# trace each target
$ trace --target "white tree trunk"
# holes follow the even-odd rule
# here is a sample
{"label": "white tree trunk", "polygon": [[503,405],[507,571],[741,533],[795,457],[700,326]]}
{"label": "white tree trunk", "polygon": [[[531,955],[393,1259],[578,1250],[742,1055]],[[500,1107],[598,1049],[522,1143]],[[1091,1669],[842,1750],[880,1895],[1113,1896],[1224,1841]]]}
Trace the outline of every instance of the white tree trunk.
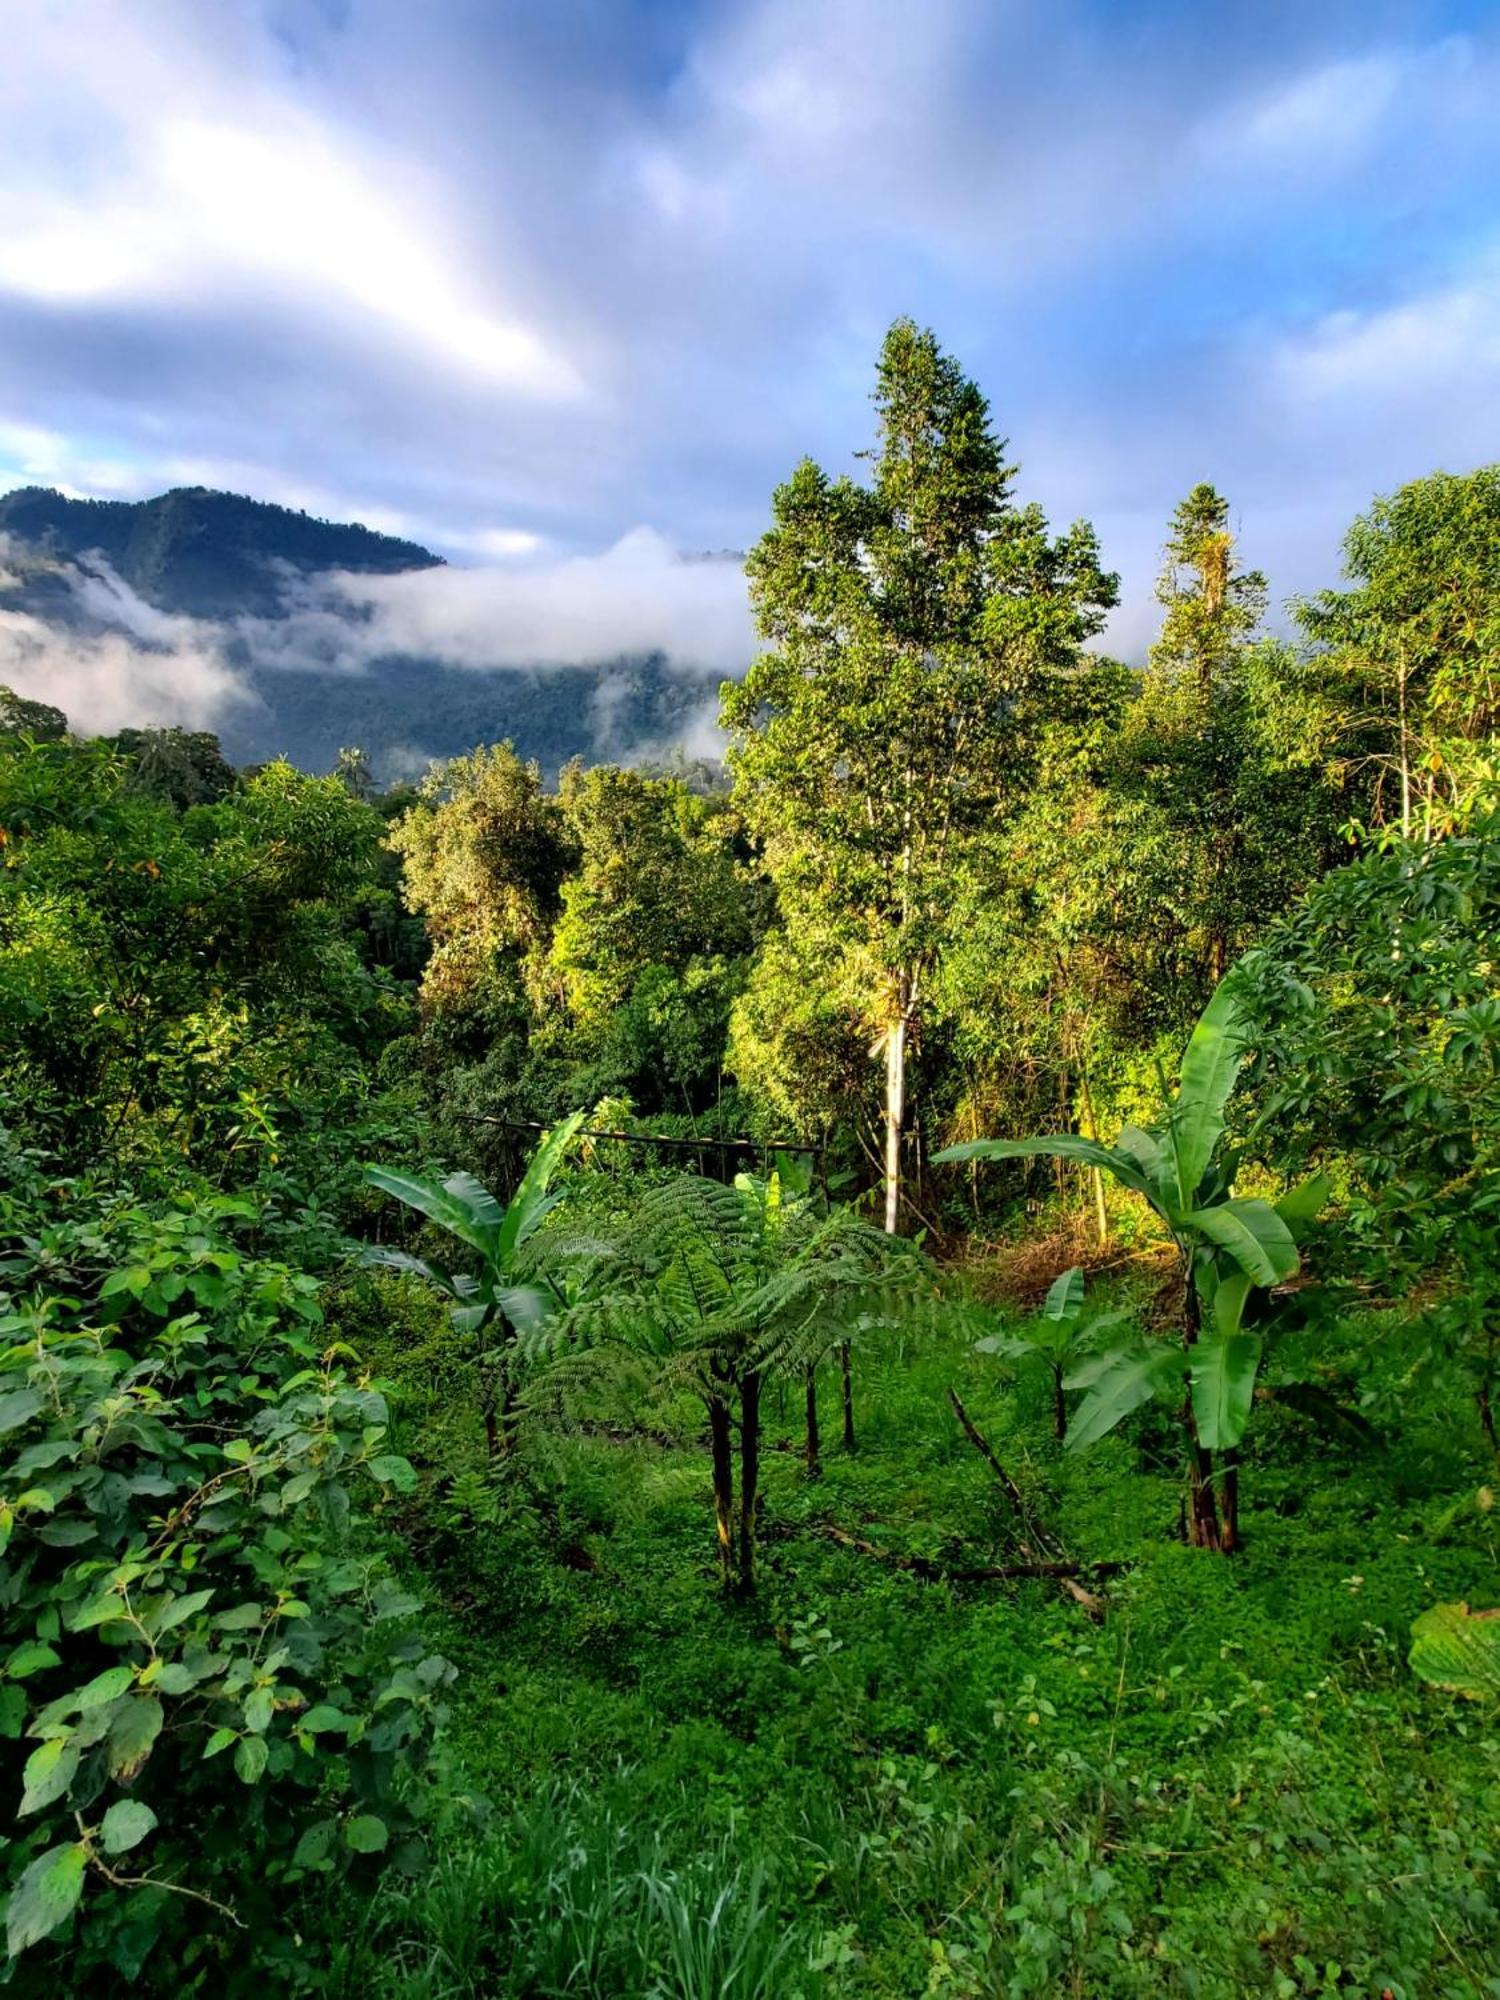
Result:
{"label": "white tree trunk", "polygon": [[902,980],[897,1015],[888,1028],[885,1045],[886,1070],[885,1161],[885,1229],[890,1235],[899,1233],[901,1185],[901,1151],[904,1125],[908,1004],[906,982]]}

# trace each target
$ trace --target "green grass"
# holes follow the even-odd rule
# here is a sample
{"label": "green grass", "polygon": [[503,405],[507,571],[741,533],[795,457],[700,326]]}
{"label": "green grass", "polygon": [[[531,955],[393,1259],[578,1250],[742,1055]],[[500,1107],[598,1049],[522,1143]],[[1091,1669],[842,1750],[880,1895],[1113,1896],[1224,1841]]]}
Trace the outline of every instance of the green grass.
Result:
{"label": "green grass", "polygon": [[[838,1450],[834,1376],[827,1378],[825,1477],[809,1484],[791,1448],[767,1453],[760,1598],[734,1605],[715,1594],[706,1467],[687,1407],[661,1412],[629,1387],[570,1398],[571,1417],[678,1430],[677,1447],[532,1423],[522,1482],[485,1483],[465,1370],[440,1322],[406,1295],[406,1317],[425,1329],[379,1359],[406,1387],[406,1443],[425,1470],[413,1554],[463,1674],[449,1738],[455,1786],[487,1803],[447,1807],[431,1868],[403,1885],[389,1875],[334,1978],[351,1995],[784,1995],[1358,1995],[1471,2000],[1500,1994],[1500,1751],[1493,1715],[1417,1684],[1404,1661],[1410,1620],[1432,1601],[1497,1599],[1495,1531],[1467,1427],[1418,1406],[1384,1448],[1331,1443],[1289,1412],[1259,1411],[1245,1478],[1244,1553],[1229,1562],[1181,1546],[1172,1428],[1156,1418],[1078,1458],[1052,1443],[1042,1382],[939,1340],[859,1356],[859,1452]],[[1055,1586],[928,1583],[826,1539],[827,1519],[884,1548],[966,1567],[1015,1557],[1014,1525],[997,1483],[959,1431],[945,1398],[951,1382],[1052,1534],[1078,1559],[1127,1561],[1097,1620]],[[800,1394],[766,1412],[772,1445],[798,1443]]]}

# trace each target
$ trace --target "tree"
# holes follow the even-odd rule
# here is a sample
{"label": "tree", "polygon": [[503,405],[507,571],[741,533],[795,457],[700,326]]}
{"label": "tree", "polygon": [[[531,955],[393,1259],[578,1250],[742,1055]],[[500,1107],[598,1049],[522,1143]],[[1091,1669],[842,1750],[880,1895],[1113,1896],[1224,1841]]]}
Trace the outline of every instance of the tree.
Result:
{"label": "tree", "polygon": [[[1162,1114],[1150,1128],[1125,1127],[1112,1148],[1078,1135],[1060,1134],[1015,1141],[980,1140],[949,1149],[939,1159],[1012,1159],[1051,1155],[1095,1165],[1148,1202],[1178,1251],[1182,1285],[1181,1330],[1187,1357],[1183,1418],[1189,1444],[1189,1531],[1195,1545],[1230,1552],[1238,1542],[1238,1450],[1248,1419],[1262,1352],[1262,1339],[1241,1326],[1251,1290],[1283,1283],[1300,1267],[1295,1232],[1322,1207],[1328,1184],[1319,1175],[1275,1204],[1232,1193],[1239,1153],[1225,1142],[1225,1107],[1244,1059],[1244,1012],[1236,980],[1223,981],[1205,1010],[1183,1054],[1175,1096],[1163,1092]],[[1070,1444],[1089,1443],[1154,1395],[1170,1394],[1184,1373],[1182,1360],[1161,1344],[1132,1345],[1104,1356],[1063,1384],[1091,1390],[1068,1432]],[[1214,1453],[1223,1453],[1223,1488],[1216,1503]]]}
{"label": "tree", "polygon": [[554,1350],[623,1348],[653,1361],[664,1384],[690,1388],[703,1401],[708,1423],[720,1580],[725,1591],[748,1594],[755,1590],[762,1394],[766,1381],[782,1374],[799,1378],[859,1323],[886,1313],[893,1300],[914,1301],[922,1267],[917,1257],[844,1207],[820,1213],[812,1203],[785,1199],[781,1176],[739,1175],[731,1186],[684,1174],[647,1188],[605,1244],[576,1303],[553,1319],[546,1342]]}
{"label": "tree", "polygon": [[427,1013],[481,1013],[498,988],[512,990],[523,981],[534,955],[544,953],[561,906],[561,887],[571,858],[555,801],[544,795],[539,766],[521,760],[508,742],[436,766],[422,783],[420,799],[390,828],[389,844],[403,861],[407,904],[425,918],[433,947],[421,992]]}
{"label": "tree", "polygon": [[753,941],[755,914],[751,885],[732,845],[733,828],[720,806],[694,793],[678,778],[648,778],[633,770],[602,766],[587,771],[574,764],[563,775],[559,808],[576,860],[561,888],[561,911],[548,953],[547,976],[575,1024],[592,1035],[607,1027],[647,971],[661,967],[675,973],[744,956]]}
{"label": "tree", "polygon": [[58,740],[68,733],[68,721],[64,711],[49,704],[21,696],[8,686],[0,684],[0,735],[25,736],[37,741]]}
{"label": "tree", "polygon": [[1197,484],[1174,511],[1157,589],[1157,600],[1166,608],[1162,629],[1150,652],[1149,673],[1158,683],[1174,688],[1186,682],[1206,711],[1219,685],[1233,674],[1238,654],[1255,633],[1265,609],[1266,581],[1259,572],[1237,570],[1227,502],[1209,483]]}
{"label": "tree", "polygon": [[1472,1391],[1490,1447],[1500,1456],[1500,1010],[1496,992],[1495,941],[1500,931],[1500,817],[1479,813],[1464,829],[1436,842],[1390,834],[1377,850],[1324,878],[1302,905],[1272,929],[1246,966],[1245,1001],[1256,1041],[1255,1087],[1272,1108],[1264,1130],[1282,1158],[1302,1166],[1327,1161],[1347,1183],[1347,1196],[1330,1251],[1349,1276],[1403,1298],[1419,1290],[1429,1296],[1427,1368]]}
{"label": "tree", "polygon": [[1371,807],[1376,821],[1396,818],[1403,833],[1432,838],[1465,812],[1474,798],[1496,782],[1493,739],[1500,722],[1500,577],[1494,555],[1500,540],[1500,465],[1461,475],[1438,473],[1411,482],[1355,520],[1344,541],[1348,588],[1320,592],[1296,605],[1300,625],[1316,651],[1305,666],[1304,722],[1343,764],[1372,776]]}
{"label": "tree", "polygon": [[862,1030],[884,1061],[883,1168],[886,1228],[899,1226],[911,1050],[919,1036],[931,973],[948,940],[952,871],[962,844],[1012,802],[1050,673],[1069,665],[1115,599],[1115,579],[1101,571],[1093,530],[1082,524],[1053,539],[1039,508],[1014,504],[1012,476],[981,393],[928,333],[900,320],[886,337],[876,377],[877,442],[869,485],[833,477],[806,460],[773,498],[773,524],[748,560],[751,595],[759,629],[771,648],[722,696],[736,800],[760,843],[788,933],[843,969],[839,983],[856,996]]}

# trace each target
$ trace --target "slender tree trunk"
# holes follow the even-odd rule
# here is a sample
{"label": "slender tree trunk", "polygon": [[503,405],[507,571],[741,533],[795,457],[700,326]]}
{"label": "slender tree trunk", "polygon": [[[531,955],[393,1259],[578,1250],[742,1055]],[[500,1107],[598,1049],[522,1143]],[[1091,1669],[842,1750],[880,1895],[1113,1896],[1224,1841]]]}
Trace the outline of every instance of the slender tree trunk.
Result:
{"label": "slender tree trunk", "polygon": [[[1212,1454],[1200,1443],[1189,1386],[1184,1393],[1183,1415],[1189,1450],[1189,1538],[1193,1546],[1214,1550],[1223,1548],[1214,1491]],[[1189,1262],[1186,1275],[1186,1288],[1183,1313],[1184,1345],[1189,1350],[1196,1344],[1199,1333],[1199,1303]]]}
{"label": "slender tree trunk", "polygon": [[734,1568],[734,1478],[729,1408],[721,1396],[708,1397],[707,1405],[709,1420],[717,1542],[721,1585],[726,1592],[732,1588]]}
{"label": "slender tree trunk", "polygon": [[492,1461],[499,1455],[501,1448],[499,1417],[500,1388],[496,1366],[484,1359],[488,1346],[488,1335],[493,1312],[493,1307],[482,1319],[475,1331],[476,1368],[481,1416],[485,1435],[487,1455]]}
{"label": "slender tree trunk", "polygon": [[1064,1371],[1061,1365],[1053,1364],[1054,1412],[1054,1425],[1055,1437],[1060,1441],[1065,1438],[1067,1427],[1067,1413],[1064,1395]]}
{"label": "slender tree trunk", "polygon": [[755,1558],[758,1494],[761,1378],[757,1372],[749,1371],[741,1382],[739,1529],[739,1558],[738,1589],[741,1595],[750,1595],[755,1589]]}
{"label": "slender tree trunk", "polygon": [[[1091,1177],[1098,1245],[1103,1249],[1109,1243],[1109,1226],[1103,1173],[1099,1167],[1093,1166],[1088,1170]],[[1086,1062],[1081,1069],[1081,1085],[1085,1114],[1088,1121],[1089,1136],[1097,1141],[1101,1138]]]}
{"label": "slender tree trunk", "polygon": [[841,1380],[843,1442],[846,1452],[853,1452],[856,1447],[852,1385],[851,1349],[850,1342],[846,1340],[839,1345]]}
{"label": "slender tree trunk", "polygon": [[888,1027],[885,1045],[886,1070],[885,1125],[885,1228],[887,1233],[898,1234],[900,1217],[902,1145],[905,1110],[906,1071],[909,995],[908,983],[904,973],[899,980],[896,1015]]}
{"label": "slender tree trunk", "polygon": [[809,1480],[820,1477],[820,1440],[816,1367],[810,1364],[805,1371],[805,1400],[806,1418],[805,1469]]}
{"label": "slender tree trunk", "polygon": [[1221,1548],[1224,1553],[1232,1553],[1239,1546],[1238,1515],[1239,1481],[1239,1453],[1237,1448],[1226,1448],[1221,1455],[1220,1507],[1221,1521]]}
{"label": "slender tree trunk", "polygon": [[1404,658],[1398,672],[1398,700],[1400,743],[1401,819],[1403,837],[1409,837],[1411,829],[1411,766],[1407,695],[1407,678]]}

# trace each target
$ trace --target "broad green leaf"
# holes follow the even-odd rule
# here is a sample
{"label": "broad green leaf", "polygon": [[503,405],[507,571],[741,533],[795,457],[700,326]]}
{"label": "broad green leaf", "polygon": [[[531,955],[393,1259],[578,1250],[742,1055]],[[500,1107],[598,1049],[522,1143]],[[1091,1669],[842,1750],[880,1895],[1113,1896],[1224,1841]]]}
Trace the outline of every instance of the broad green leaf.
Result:
{"label": "broad green leaf", "polygon": [[495,1236],[476,1224],[472,1210],[445,1186],[415,1176],[376,1166],[368,1166],[364,1178],[371,1185],[399,1199],[487,1257],[492,1256]]}
{"label": "broad green leaf", "polygon": [[1070,1323],[1076,1319],[1084,1301],[1085,1283],[1082,1268],[1075,1266],[1061,1274],[1049,1288],[1042,1310],[1042,1316],[1049,1321]]}
{"label": "broad green leaf", "polygon": [[583,1124],[584,1114],[578,1111],[562,1121],[542,1138],[506,1211],[498,1241],[497,1261],[502,1269],[508,1268],[516,1252],[535,1230],[552,1205],[547,1196],[549,1184],[568,1147]]}
{"label": "broad green leaf", "polygon": [[1189,1371],[1193,1411],[1200,1444],[1210,1450],[1230,1449],[1241,1443],[1250,1417],[1255,1381],[1262,1354],[1262,1341],[1256,1336],[1238,1332],[1225,1336],[1202,1337],[1192,1348]]}
{"label": "broad green leaf", "polygon": [[271,1723],[275,1710],[275,1698],[271,1687],[260,1686],[251,1690],[243,1704],[243,1716],[246,1729],[257,1734],[263,1734]]}
{"label": "broad green leaf", "polygon": [[235,1772],[245,1784],[252,1785],[258,1782],[266,1767],[269,1753],[264,1736],[250,1735],[241,1738],[236,1748],[234,1759]]}
{"label": "broad green leaf", "polygon": [[39,1641],[28,1641],[17,1647],[6,1662],[3,1672],[11,1679],[20,1680],[46,1668],[60,1664],[60,1656],[51,1646]]}
{"label": "broad green leaf", "polygon": [[5,1434],[20,1427],[44,1407],[44,1396],[39,1392],[28,1388],[0,1394],[0,1434]]}
{"label": "broad green leaf", "polygon": [[405,1495],[415,1491],[417,1484],[417,1476],[413,1467],[405,1457],[394,1454],[383,1454],[368,1461],[368,1469],[372,1477],[384,1485],[389,1485]]}
{"label": "broad green leaf", "polygon": [[1300,1266],[1296,1246],[1287,1225],[1268,1203],[1258,1198],[1238,1198],[1207,1208],[1190,1211],[1184,1220],[1225,1251],[1256,1284],[1270,1286],[1292,1276]]}
{"label": "broad green leaf", "polygon": [[298,1720],[297,1727],[308,1734],[333,1733],[347,1734],[354,1728],[354,1719],[328,1704],[320,1704],[310,1709]]}
{"label": "broad green leaf", "polygon": [[1180,1390],[1185,1366],[1181,1351],[1161,1343],[1120,1349],[1092,1360],[1069,1377],[1065,1387],[1088,1389],[1069,1426],[1064,1446],[1070,1450],[1083,1449],[1108,1433],[1127,1415],[1155,1397]]}
{"label": "broad green leaf", "polygon": [[101,1828],[102,1844],[106,1854],[115,1855],[129,1851],[154,1830],[158,1823],[156,1813],[144,1802],[134,1799],[121,1799],[112,1804],[106,1813]]}
{"label": "broad green leaf", "polygon": [[80,1760],[80,1749],[66,1738],[58,1737],[45,1742],[28,1758],[23,1775],[24,1792],[17,1811],[19,1815],[26,1815],[53,1803],[67,1792]]}
{"label": "broad green leaf", "polygon": [[1500,1607],[1471,1612],[1466,1602],[1436,1604],[1413,1621],[1409,1662],[1414,1672],[1434,1685],[1474,1699],[1500,1700]]}
{"label": "broad green leaf", "polygon": [[384,1822],[375,1815],[359,1815],[345,1824],[344,1834],[346,1845],[353,1851],[359,1853],[376,1853],[384,1850],[388,1842],[388,1831]]}
{"label": "broad green leaf", "polygon": [[380,1246],[367,1246],[361,1253],[360,1260],[364,1265],[391,1269],[411,1275],[421,1276],[442,1290],[456,1297],[462,1296],[457,1278],[430,1261],[402,1250]]}
{"label": "broad green leaf", "polygon": [[1212,1311],[1215,1333],[1222,1338],[1231,1338],[1239,1333],[1244,1311],[1254,1281],[1243,1270],[1237,1269],[1220,1277],[1212,1295]]}
{"label": "broad green leaf", "polygon": [[468,1171],[458,1171],[446,1178],[443,1184],[444,1191],[459,1204],[468,1217],[476,1240],[483,1246],[485,1255],[493,1261],[505,1212],[494,1196]]}
{"label": "broad green leaf", "polygon": [[70,1914],[81,1896],[85,1867],[85,1851],[81,1843],[70,1843],[47,1850],[27,1867],[13,1889],[7,1903],[7,1945],[11,1958],[50,1935]]}
{"label": "broad green leaf", "polygon": [[134,1669],[128,1666],[119,1666],[105,1670],[75,1693],[72,1699],[76,1709],[85,1712],[115,1700],[131,1688],[136,1678]]}
{"label": "broad green leaf", "polygon": [[1285,1194],[1274,1204],[1277,1213],[1285,1223],[1296,1241],[1300,1243],[1306,1226],[1316,1219],[1328,1200],[1332,1185],[1329,1175],[1319,1170]]}
{"label": "broad green leaf", "polygon": [[1025,1140],[978,1140],[949,1147],[931,1156],[934,1164],[953,1163],[971,1160],[1014,1159],[1048,1156],[1069,1159],[1102,1168],[1127,1187],[1154,1201],[1154,1193],[1138,1163],[1127,1155],[1077,1134],[1053,1134]]}
{"label": "broad green leaf", "polygon": [[1176,1192],[1169,1169],[1168,1156],[1162,1140],[1157,1134],[1127,1123],[1116,1137],[1115,1149],[1138,1164],[1145,1178],[1166,1206],[1176,1207]]}
{"label": "broad green leaf", "polygon": [[111,1723],[108,1740],[108,1757],[111,1774],[128,1782],[144,1765],[161,1730],[164,1718],[160,1702],[153,1697],[137,1695],[122,1702]]}
{"label": "broad green leaf", "polygon": [[221,1727],[210,1735],[202,1756],[205,1761],[213,1757],[236,1741],[236,1732],[232,1729]]}
{"label": "broad green leaf", "polygon": [[1178,1091],[1170,1113],[1169,1140],[1174,1157],[1178,1197],[1181,1208],[1189,1210],[1224,1129],[1224,1109],[1243,1060],[1243,1012],[1236,983],[1228,977],[1221,981],[1194,1029],[1180,1066]]}

